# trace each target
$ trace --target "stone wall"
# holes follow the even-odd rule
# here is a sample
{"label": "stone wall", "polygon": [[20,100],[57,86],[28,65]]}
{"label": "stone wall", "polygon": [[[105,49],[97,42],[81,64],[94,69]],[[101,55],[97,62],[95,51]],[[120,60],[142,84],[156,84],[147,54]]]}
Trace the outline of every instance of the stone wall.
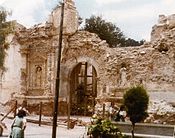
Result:
{"label": "stone wall", "polygon": [[[63,30],[64,34],[69,35],[73,34],[78,28],[78,12],[76,10],[75,3],[71,0],[67,0],[65,1],[64,12]],[[58,5],[52,12],[49,17],[49,18],[47,22],[52,23],[53,23],[53,26],[59,30],[61,17],[61,7]]]}
{"label": "stone wall", "polygon": [[[151,34],[151,41],[144,44],[145,45],[140,46],[109,48],[109,47],[105,40],[102,40],[95,34],[84,31],[77,31],[78,24],[77,13],[74,4],[71,0],[67,0],[65,7],[64,31],[61,67],[60,101],[65,103],[68,102],[70,90],[70,81],[71,73],[76,65],[81,62],[87,62],[93,66],[97,73],[97,99],[115,97],[122,97],[124,90],[134,85],[141,84],[150,92],[170,92],[174,94],[175,86],[175,40],[174,16],[160,16],[159,23],[153,27],[153,30]],[[55,91],[55,83],[58,52],[59,36],[60,7],[57,7],[51,14],[50,19],[43,25],[40,24],[28,29],[21,26],[16,28],[15,35],[9,40],[11,43],[5,62],[7,69],[4,73],[0,95],[1,101],[7,102],[14,92],[17,97],[22,94],[23,98],[34,99],[38,96],[40,101],[41,99],[46,97],[53,98]],[[40,74],[38,69],[41,69]]]}
{"label": "stone wall", "polygon": [[[146,43],[144,45],[137,47],[113,48],[109,48],[107,43],[99,39],[97,35],[86,32],[82,32],[80,31],[75,34],[69,38],[69,46],[64,48],[63,55],[63,62],[67,67],[77,63],[84,59],[84,61],[90,62],[94,61],[94,65],[96,68],[98,76],[98,82],[100,89],[97,91],[100,92],[105,85],[106,89],[105,92],[110,92],[114,89],[123,88],[127,88],[134,85],[142,83],[149,91],[174,91],[175,74],[174,69],[175,65],[174,60],[174,49],[172,45],[174,40],[169,40],[165,42],[161,39],[157,41]],[[167,50],[163,48],[167,46]]]}
{"label": "stone wall", "polygon": [[25,61],[23,59],[22,55],[18,52],[20,49],[20,45],[12,38],[15,36],[11,35],[8,37],[8,41],[12,43],[11,44],[6,54],[5,63],[6,70],[2,75],[2,85],[0,89],[0,98],[2,103],[6,102],[10,99],[12,95],[18,92],[20,93],[22,85],[21,82],[22,82],[21,79],[24,79],[20,77],[22,77],[22,69],[24,65],[25,67]]}

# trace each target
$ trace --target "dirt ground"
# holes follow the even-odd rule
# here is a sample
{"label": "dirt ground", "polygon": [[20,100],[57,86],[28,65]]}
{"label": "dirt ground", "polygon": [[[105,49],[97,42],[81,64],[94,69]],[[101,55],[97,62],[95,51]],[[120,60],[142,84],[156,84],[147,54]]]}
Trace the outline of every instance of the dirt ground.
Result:
{"label": "dirt ground", "polygon": [[[52,126],[48,126],[44,125],[39,126],[38,124],[28,123],[27,122],[27,126],[25,132],[25,138],[51,138],[52,136]],[[74,129],[70,129],[68,130],[66,126],[62,125],[59,125],[57,128],[57,138],[86,138],[84,137],[86,134],[86,128],[83,126],[75,126]],[[2,138],[7,138],[10,132],[10,127],[12,123],[13,120],[9,119],[6,119],[2,122],[6,124],[7,128],[8,129],[4,129],[3,135]]]}
{"label": "dirt ground", "polygon": [[[71,118],[78,121],[76,121],[77,125],[73,128],[75,129],[69,129],[68,131],[65,120],[67,120],[67,118],[65,117],[59,118],[60,121],[58,122],[62,125],[58,125],[57,132],[57,137],[60,138],[86,138],[87,128],[84,126],[88,123],[90,123],[90,117],[80,117],[76,116]],[[175,123],[175,112],[167,113],[166,109],[170,110],[175,109],[171,106],[170,106],[163,102],[162,102],[155,105],[154,103],[153,106],[153,111],[155,111],[147,121],[148,123],[165,124],[169,124],[174,125]],[[27,126],[25,133],[25,138],[51,138],[52,136],[52,126],[44,125],[39,126],[38,124],[29,123],[28,121]],[[2,122],[6,124],[7,128],[5,129],[4,130],[2,138],[7,138],[10,132],[10,127],[12,123],[13,120],[11,119],[7,119],[7,118]],[[51,122],[52,118],[50,117],[44,117],[43,115],[42,120],[45,121]],[[31,119],[38,120],[38,116],[27,116],[28,119]],[[1,111],[2,112],[8,112],[2,107],[4,106],[0,105]],[[157,110],[159,114],[154,114],[157,113]],[[13,116],[13,114],[9,115],[12,116]]]}
{"label": "dirt ground", "polygon": [[[87,127],[84,126],[89,123],[91,122],[90,117],[72,117],[73,120],[78,120],[77,123],[73,129],[67,129],[66,122],[65,123],[66,117],[59,117],[59,121],[58,124],[59,124],[57,128],[57,138],[87,138],[86,133],[87,135]],[[51,138],[52,136],[52,126],[50,125],[43,125],[39,126],[38,124],[34,124],[34,123],[27,122],[27,126],[25,132],[25,138]],[[7,138],[10,132],[10,127],[12,123],[13,120],[7,118],[2,122],[6,124],[6,130],[5,128],[3,134],[2,138]],[[169,121],[174,120],[175,116],[173,115],[174,116],[163,117],[165,119],[163,120]],[[29,116],[26,118],[37,120],[38,118],[38,116]],[[47,117],[43,117],[44,122],[45,121],[48,121],[52,118]],[[162,116],[155,116],[156,121],[157,120],[162,119],[162,117]],[[173,122],[169,123],[166,124],[168,124],[175,123]],[[171,119],[169,119],[170,117]]]}

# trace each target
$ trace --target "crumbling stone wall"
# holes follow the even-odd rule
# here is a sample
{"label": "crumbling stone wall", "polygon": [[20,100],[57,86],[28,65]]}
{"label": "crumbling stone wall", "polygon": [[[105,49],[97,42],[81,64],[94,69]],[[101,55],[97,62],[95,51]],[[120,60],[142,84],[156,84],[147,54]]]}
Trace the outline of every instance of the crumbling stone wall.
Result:
{"label": "crumbling stone wall", "polygon": [[53,74],[51,74],[51,70],[53,73],[53,68],[55,67],[54,62],[51,62],[52,58],[56,57],[55,56],[55,47],[54,49],[55,44],[54,42],[55,38],[53,37],[54,31],[54,27],[53,29],[52,24],[47,24],[44,26],[35,26],[32,28],[28,29],[24,28],[16,33],[17,40],[20,44],[21,45],[20,49],[20,53],[25,55],[25,59],[26,65],[23,69],[26,74],[26,78],[25,79],[27,80],[26,89],[24,94],[27,95],[31,95],[36,96],[41,95],[45,95],[49,93],[51,89],[49,84],[52,83],[53,79]]}
{"label": "crumbling stone wall", "polygon": [[[173,38],[175,37],[175,23],[174,25],[175,20],[175,16],[173,15],[167,16],[161,15],[159,19],[159,20],[158,24],[153,27],[151,38],[151,45],[157,52],[158,50],[159,56],[157,53],[154,58],[156,66],[155,67],[157,71],[157,74],[161,74],[154,77],[155,81],[161,83],[160,86],[162,90],[165,90],[163,86],[162,88],[162,84],[170,87],[173,92],[174,90],[174,71],[175,63],[174,59],[175,55],[175,42]],[[160,27],[163,30],[161,31],[160,32]],[[155,37],[156,36],[158,37]],[[159,57],[156,57],[157,56]]]}
{"label": "crumbling stone wall", "polygon": [[[99,76],[99,80],[101,85],[105,85],[113,87],[128,87],[136,84],[143,83],[148,89],[153,90],[157,90],[174,91],[174,55],[173,40],[165,40],[167,41],[161,39],[153,42],[146,43],[139,47],[112,48],[109,48],[107,43],[101,40],[94,34],[86,32],[79,32],[69,38],[69,44],[68,48],[65,47],[63,54],[63,63],[70,65],[71,63],[78,62],[78,59],[82,57],[86,58],[86,57],[90,58],[96,62],[97,71]],[[125,73],[125,79],[122,73],[121,69],[123,69]],[[109,79],[111,81],[105,81]]]}
{"label": "crumbling stone wall", "polygon": [[[122,97],[124,90],[131,86],[138,84],[142,84],[147,88],[149,92],[172,92],[174,95],[175,85],[175,40],[173,39],[175,36],[174,16],[160,16],[158,24],[154,26],[151,35],[151,41],[144,44],[145,45],[134,47],[125,47],[109,48],[109,47],[105,40],[102,40],[95,34],[84,31],[77,31],[78,25],[77,13],[73,1],[65,1],[67,2],[65,14],[65,25],[63,31],[64,32],[63,39],[63,44],[61,66],[61,77],[60,100],[63,104],[67,103],[70,90],[70,74],[76,65],[81,62],[88,62],[94,67],[97,73],[97,99],[100,99],[109,97]],[[45,101],[47,96],[49,100],[53,98],[55,89],[55,84],[59,38],[59,25],[60,6],[51,13],[50,19],[43,25],[41,24],[28,29],[22,26],[18,27],[12,41],[15,46],[19,51],[15,50],[13,54],[18,55],[20,61],[12,63],[18,67],[15,74],[10,77],[17,75],[18,79],[14,83],[18,89],[13,89],[12,85],[6,85],[11,83],[6,78],[2,83],[1,94],[7,91],[11,94],[14,92],[17,98],[22,94],[23,98],[33,99],[37,98],[42,101],[42,96]],[[7,66],[9,71],[5,72],[5,77],[10,75],[10,70],[14,68],[11,66]],[[12,61],[6,60],[7,65],[11,65]],[[37,73],[37,68],[41,68],[41,74]],[[8,58],[12,58],[12,54],[9,54]],[[10,49],[14,46],[11,44]],[[9,95],[7,99],[11,97]]]}
{"label": "crumbling stone wall", "polygon": [[[64,30],[64,34],[69,35],[70,35],[75,32],[78,28],[78,13],[76,9],[75,4],[72,0],[65,0],[64,13],[64,19],[63,23],[64,22],[63,26]],[[61,7],[58,5],[52,12],[49,17],[48,21],[46,22],[52,23],[54,27],[58,29],[59,31],[61,16]]]}
{"label": "crumbling stone wall", "polygon": [[13,39],[14,35],[9,35],[9,37],[7,38],[11,44],[7,52],[6,53],[5,63],[6,71],[1,73],[0,76],[1,81],[0,90],[0,95],[1,103],[4,103],[8,101],[15,92],[19,92],[20,94],[21,86],[21,69],[24,65],[25,67],[25,62],[22,62],[21,56],[18,52],[20,48],[20,45],[15,41],[13,41]]}
{"label": "crumbling stone wall", "polygon": [[87,62],[94,66],[97,72],[98,80],[98,90],[99,94],[101,92],[101,88],[99,87],[103,86],[104,82],[102,81],[105,81],[100,79],[103,78],[105,79],[106,77],[105,73],[106,73],[104,64],[106,59],[106,49],[108,45],[105,41],[100,40],[100,38],[95,34],[83,31],[82,31],[75,33],[75,34],[68,38],[68,44],[64,46],[62,57],[62,65],[66,67],[68,71],[67,77],[71,77],[69,76],[71,72],[76,65],[81,62]]}

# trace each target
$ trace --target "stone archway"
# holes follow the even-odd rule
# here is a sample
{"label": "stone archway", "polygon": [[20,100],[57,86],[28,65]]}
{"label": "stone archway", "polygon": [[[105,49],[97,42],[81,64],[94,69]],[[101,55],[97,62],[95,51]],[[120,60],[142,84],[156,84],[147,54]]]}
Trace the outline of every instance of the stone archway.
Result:
{"label": "stone archway", "polygon": [[97,73],[93,65],[92,65],[87,62],[80,62],[74,67],[71,73],[70,84],[70,105],[71,115],[84,115],[86,116],[91,115],[94,113],[95,103],[95,99],[97,96]]}

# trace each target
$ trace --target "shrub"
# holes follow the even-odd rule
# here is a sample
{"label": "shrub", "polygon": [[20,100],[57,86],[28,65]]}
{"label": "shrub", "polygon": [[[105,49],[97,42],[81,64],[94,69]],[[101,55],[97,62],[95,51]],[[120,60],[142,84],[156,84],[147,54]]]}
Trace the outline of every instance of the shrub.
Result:
{"label": "shrub", "polygon": [[138,85],[140,86],[135,86],[127,90],[125,94],[124,95],[123,100],[124,98],[124,104],[126,108],[127,115],[130,119],[130,120],[132,123],[133,128],[132,133],[133,138],[134,136],[134,131],[135,123],[143,121],[148,115],[147,111],[148,107],[149,97],[146,91],[143,87],[143,86]]}
{"label": "shrub", "polygon": [[115,124],[111,124],[113,123],[111,121],[107,119],[103,119],[99,117],[95,117],[97,118],[92,118],[94,119],[91,124],[91,125],[88,126],[88,135],[92,136],[92,138],[99,138],[97,137],[104,138],[124,138],[124,137],[121,132]]}

